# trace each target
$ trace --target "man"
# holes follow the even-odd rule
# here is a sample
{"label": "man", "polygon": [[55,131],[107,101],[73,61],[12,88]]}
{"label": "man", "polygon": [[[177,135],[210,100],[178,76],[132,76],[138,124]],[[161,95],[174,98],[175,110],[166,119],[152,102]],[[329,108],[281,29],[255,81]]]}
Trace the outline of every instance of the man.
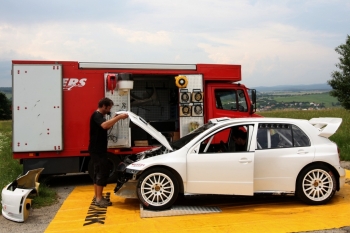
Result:
{"label": "man", "polygon": [[114,116],[114,117],[107,121],[105,118],[105,114],[110,114],[110,111],[113,105],[113,101],[108,98],[104,98],[99,101],[98,105],[98,109],[91,115],[90,120],[90,134],[89,151],[94,167],[94,175],[93,179],[95,196],[95,205],[102,207],[106,207],[112,203],[102,197],[103,189],[107,184],[107,180],[109,176],[109,172],[107,154],[107,130],[111,128],[114,124],[120,120],[129,117],[126,113]]}
{"label": "man", "polygon": [[244,132],[243,130],[236,128],[234,128],[233,131],[232,136],[234,143],[234,151],[247,151],[247,132]]}

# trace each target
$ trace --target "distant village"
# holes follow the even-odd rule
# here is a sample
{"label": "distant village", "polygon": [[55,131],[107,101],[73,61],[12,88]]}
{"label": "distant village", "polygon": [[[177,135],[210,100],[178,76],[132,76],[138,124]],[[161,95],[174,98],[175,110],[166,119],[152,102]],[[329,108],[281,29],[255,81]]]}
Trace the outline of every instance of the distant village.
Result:
{"label": "distant village", "polygon": [[[278,101],[274,99],[275,95],[268,95],[264,94],[266,95],[259,95],[257,99],[257,111],[261,111],[282,110],[318,110],[322,109],[329,108],[326,104],[322,102],[310,101],[289,101],[291,102],[283,101]],[[340,107],[340,106],[339,102],[332,102],[330,107]]]}

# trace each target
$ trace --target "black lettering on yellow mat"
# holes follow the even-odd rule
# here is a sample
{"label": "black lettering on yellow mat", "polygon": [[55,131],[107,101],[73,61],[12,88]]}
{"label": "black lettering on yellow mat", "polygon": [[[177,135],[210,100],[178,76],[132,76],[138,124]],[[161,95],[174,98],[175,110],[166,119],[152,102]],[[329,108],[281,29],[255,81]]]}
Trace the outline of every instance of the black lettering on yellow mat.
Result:
{"label": "black lettering on yellow mat", "polygon": [[[94,200],[93,200],[90,205],[87,215],[85,219],[85,223],[82,225],[85,226],[97,223],[101,224],[105,224],[104,223],[106,216],[107,211],[107,207],[99,207],[95,205]],[[110,193],[108,192],[104,198],[106,198],[108,201],[110,198]]]}

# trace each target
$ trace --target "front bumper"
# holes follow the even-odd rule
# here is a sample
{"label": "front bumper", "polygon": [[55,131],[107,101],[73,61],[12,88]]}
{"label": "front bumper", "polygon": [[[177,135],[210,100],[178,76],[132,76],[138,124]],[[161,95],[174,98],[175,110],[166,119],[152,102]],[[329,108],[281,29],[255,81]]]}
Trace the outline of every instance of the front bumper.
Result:
{"label": "front bumper", "polygon": [[31,207],[31,199],[26,199],[30,193],[36,193],[38,196],[39,190],[39,185],[38,180],[39,176],[43,169],[42,167],[37,169],[31,170],[24,175],[15,180],[6,186],[2,191],[2,202],[1,200],[2,208],[2,215],[6,218],[13,221],[18,222],[24,222],[28,218]]}

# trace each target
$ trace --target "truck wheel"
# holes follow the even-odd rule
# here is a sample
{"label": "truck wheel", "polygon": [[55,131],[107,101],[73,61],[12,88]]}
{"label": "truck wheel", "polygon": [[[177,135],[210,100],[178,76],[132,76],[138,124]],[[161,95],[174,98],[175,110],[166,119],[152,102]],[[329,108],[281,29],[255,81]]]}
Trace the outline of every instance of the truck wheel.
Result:
{"label": "truck wheel", "polygon": [[[111,154],[113,153],[108,153],[107,156],[109,163],[109,177],[107,181],[109,183],[116,183],[119,175],[119,172],[117,171],[117,167],[121,161],[121,159],[119,155]],[[93,179],[94,171],[92,160],[93,159],[90,159],[88,167],[88,172],[91,178]]]}
{"label": "truck wheel", "polygon": [[297,181],[297,196],[303,201],[308,204],[314,205],[318,205],[327,203],[334,195],[336,191],[336,181],[334,176],[330,169],[323,165],[317,165],[315,164],[302,171],[299,175]]}
{"label": "truck wheel", "polygon": [[162,168],[154,168],[142,173],[138,181],[137,188],[137,194],[140,201],[143,204],[144,208],[155,210],[162,210],[170,208],[177,198],[179,190],[178,186],[178,182],[172,172],[166,169]]}

